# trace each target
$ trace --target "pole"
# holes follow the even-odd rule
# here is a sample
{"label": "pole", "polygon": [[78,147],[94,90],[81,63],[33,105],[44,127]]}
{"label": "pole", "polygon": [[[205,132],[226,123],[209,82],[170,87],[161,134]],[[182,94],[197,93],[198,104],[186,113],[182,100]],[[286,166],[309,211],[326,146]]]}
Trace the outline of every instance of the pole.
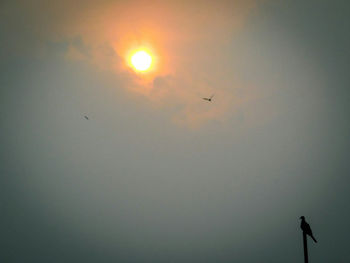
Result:
{"label": "pole", "polygon": [[307,263],[308,263],[308,255],[307,240],[307,236],[305,232],[303,230],[303,239],[304,255],[304,262]]}

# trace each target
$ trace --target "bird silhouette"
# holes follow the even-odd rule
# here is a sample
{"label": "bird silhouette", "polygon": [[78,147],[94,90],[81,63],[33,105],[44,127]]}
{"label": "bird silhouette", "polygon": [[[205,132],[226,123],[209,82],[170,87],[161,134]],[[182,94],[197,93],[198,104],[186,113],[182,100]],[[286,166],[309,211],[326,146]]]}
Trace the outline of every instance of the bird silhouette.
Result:
{"label": "bird silhouette", "polygon": [[317,242],[317,241],[313,235],[310,225],[305,221],[305,217],[303,216],[301,216],[300,219],[301,219],[301,223],[300,228],[302,229],[303,233],[307,234],[308,235],[313,239],[316,244]]}
{"label": "bird silhouette", "polygon": [[87,120],[88,120],[90,119],[86,116],[83,117]]}
{"label": "bird silhouette", "polygon": [[211,102],[213,97],[214,97],[214,94],[212,95],[208,98],[201,98],[204,100]]}

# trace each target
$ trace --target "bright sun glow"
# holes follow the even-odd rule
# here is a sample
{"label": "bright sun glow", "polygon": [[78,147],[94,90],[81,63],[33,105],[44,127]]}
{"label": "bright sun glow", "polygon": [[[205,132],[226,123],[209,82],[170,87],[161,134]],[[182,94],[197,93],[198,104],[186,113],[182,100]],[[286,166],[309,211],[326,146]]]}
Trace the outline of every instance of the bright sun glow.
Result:
{"label": "bright sun glow", "polygon": [[150,67],[152,63],[152,58],[147,52],[143,51],[137,51],[131,58],[131,62],[134,68],[139,71],[145,71],[150,68]]}

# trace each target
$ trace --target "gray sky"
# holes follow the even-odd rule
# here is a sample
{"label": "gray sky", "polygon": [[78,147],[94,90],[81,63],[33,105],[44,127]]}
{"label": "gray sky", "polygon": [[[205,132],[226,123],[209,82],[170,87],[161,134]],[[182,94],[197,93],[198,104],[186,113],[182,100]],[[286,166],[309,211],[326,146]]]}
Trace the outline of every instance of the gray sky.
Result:
{"label": "gray sky", "polygon": [[[350,232],[349,187],[350,183],[348,157],[350,127],[349,120],[349,63],[350,59],[349,4],[345,1],[192,1],[149,2],[145,1],[86,1],[53,3],[39,1],[3,1],[0,5],[0,121],[1,247],[0,259],[4,262],[248,262],[302,262],[303,256],[299,216],[304,215],[311,226],[318,243],[309,242],[310,262],[349,262],[348,236]],[[151,46],[158,63],[150,73],[138,74],[128,67],[124,56],[136,45]],[[204,102],[201,98],[216,93],[212,103]]]}

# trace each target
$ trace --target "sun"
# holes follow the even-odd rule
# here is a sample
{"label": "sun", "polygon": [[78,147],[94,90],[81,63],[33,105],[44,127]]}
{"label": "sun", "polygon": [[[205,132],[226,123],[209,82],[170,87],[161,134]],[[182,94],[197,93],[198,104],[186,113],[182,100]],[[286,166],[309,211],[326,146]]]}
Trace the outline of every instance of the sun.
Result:
{"label": "sun", "polygon": [[149,69],[152,63],[152,58],[150,54],[145,51],[141,50],[142,51],[137,51],[136,53],[132,55],[131,59],[131,63],[134,68],[138,71],[145,71]]}

